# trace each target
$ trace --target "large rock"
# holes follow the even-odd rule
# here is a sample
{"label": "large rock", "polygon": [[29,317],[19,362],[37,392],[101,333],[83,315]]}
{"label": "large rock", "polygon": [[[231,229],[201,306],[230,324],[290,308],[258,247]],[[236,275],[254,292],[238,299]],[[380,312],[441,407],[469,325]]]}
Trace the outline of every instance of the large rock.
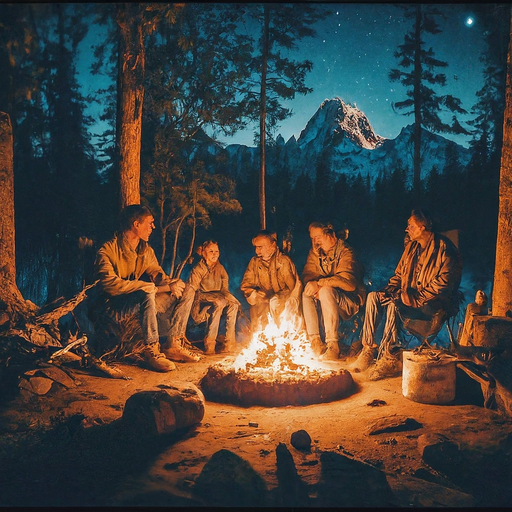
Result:
{"label": "large rock", "polygon": [[229,450],[221,449],[212,455],[197,478],[193,489],[194,495],[199,496],[205,505],[219,507],[255,507],[268,505],[268,491],[264,480],[251,466],[248,462]]}
{"label": "large rock", "polygon": [[310,452],[311,450],[311,438],[308,432],[302,429],[292,433],[290,442],[292,446],[298,450]]}
{"label": "large rock", "polygon": [[175,383],[173,387],[167,386],[162,389],[155,389],[136,393],[127,399],[122,416],[122,424],[129,428],[139,430],[148,434],[168,434],[200,423],[204,416],[205,408],[205,401],[202,393],[193,383]]}

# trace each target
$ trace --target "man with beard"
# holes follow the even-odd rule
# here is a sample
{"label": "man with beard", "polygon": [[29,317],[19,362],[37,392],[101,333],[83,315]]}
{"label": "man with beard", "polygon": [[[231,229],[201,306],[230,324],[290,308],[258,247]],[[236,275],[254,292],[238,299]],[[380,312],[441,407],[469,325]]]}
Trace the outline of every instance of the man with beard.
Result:
{"label": "man with beard", "polygon": [[[344,240],[338,237],[330,223],[325,224],[314,221],[309,227],[309,233],[312,244],[302,274],[304,289],[302,296],[303,312],[308,338],[315,353],[325,360],[337,360],[339,356],[338,331],[340,320],[347,321],[356,315],[365,302],[366,293],[363,281],[364,269],[357,259],[354,250]],[[318,308],[319,305],[324,326],[326,350],[323,354],[324,344],[321,338]],[[343,235],[346,239],[347,230]]]}
{"label": "man with beard", "polygon": [[[369,378],[375,380],[399,375],[402,371],[401,348],[399,337],[399,326],[415,320],[435,321],[440,328],[445,318],[453,315],[458,310],[458,290],[461,279],[462,265],[460,254],[456,246],[446,237],[433,231],[433,224],[429,214],[418,209],[413,211],[408,219],[406,245],[395,272],[384,289],[369,293],[367,301],[361,341],[363,348],[353,366],[362,372],[372,366]],[[380,346],[376,345],[374,339],[377,328],[384,313],[387,317]],[[378,348],[377,361],[374,360]]]}

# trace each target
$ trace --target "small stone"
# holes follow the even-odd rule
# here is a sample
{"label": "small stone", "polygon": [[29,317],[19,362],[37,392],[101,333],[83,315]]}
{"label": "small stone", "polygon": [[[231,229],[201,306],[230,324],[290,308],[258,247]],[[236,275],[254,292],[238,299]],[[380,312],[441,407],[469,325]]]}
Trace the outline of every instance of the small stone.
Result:
{"label": "small stone", "polygon": [[303,430],[295,431],[291,436],[291,445],[295,448],[299,450],[304,450],[306,451],[311,449],[311,438],[307,431]]}

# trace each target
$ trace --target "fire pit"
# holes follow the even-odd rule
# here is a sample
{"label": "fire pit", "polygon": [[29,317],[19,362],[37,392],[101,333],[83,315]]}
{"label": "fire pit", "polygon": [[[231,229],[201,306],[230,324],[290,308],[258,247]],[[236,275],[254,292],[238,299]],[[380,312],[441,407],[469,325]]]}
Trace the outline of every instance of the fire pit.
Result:
{"label": "fire pit", "polygon": [[269,321],[265,329],[254,334],[248,346],[237,357],[229,357],[220,362],[209,367],[200,384],[202,391],[208,400],[244,406],[260,405],[265,406],[307,405],[338,400],[351,394],[354,386],[351,374],[346,369],[339,369],[337,363],[319,362],[311,349],[305,333],[300,324],[300,320],[287,313],[284,320],[280,320],[278,325],[269,315]]}

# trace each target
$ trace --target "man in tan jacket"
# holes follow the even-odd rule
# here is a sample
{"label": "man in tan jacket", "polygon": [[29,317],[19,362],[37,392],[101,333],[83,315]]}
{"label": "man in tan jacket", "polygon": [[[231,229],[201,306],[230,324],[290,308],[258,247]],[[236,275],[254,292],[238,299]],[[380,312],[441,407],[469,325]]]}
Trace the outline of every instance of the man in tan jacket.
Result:
{"label": "man in tan jacket", "polygon": [[[344,321],[350,320],[364,304],[366,296],[365,286],[363,282],[364,268],[357,260],[354,250],[345,241],[338,237],[332,225],[315,222],[309,225],[309,232],[312,244],[302,274],[304,289],[302,296],[303,311],[307,332],[313,351],[323,359],[330,360],[336,360],[339,356],[338,333],[340,318]],[[320,335],[320,326],[317,305],[320,306],[324,326],[326,351]]]}
{"label": "man in tan jacket", "polygon": [[[181,297],[185,286],[183,280],[167,276],[159,264],[153,250],[148,244],[148,240],[154,228],[154,217],[147,207],[140,205],[131,205],[124,208],[120,215],[120,228],[114,238],[104,244],[98,251],[95,263],[95,271],[101,294],[99,301],[103,301],[106,314],[115,321],[138,310],[140,314],[140,320],[145,346],[143,356],[148,367],[153,370],[165,372],[175,369],[175,365],[170,359],[181,361],[196,361],[200,358],[183,346],[171,346],[169,340],[163,354],[160,347],[157,312],[159,299],[166,299],[173,307]],[[170,311],[165,311],[161,315],[168,316]],[[168,296],[172,296],[172,301],[168,301]]]}

